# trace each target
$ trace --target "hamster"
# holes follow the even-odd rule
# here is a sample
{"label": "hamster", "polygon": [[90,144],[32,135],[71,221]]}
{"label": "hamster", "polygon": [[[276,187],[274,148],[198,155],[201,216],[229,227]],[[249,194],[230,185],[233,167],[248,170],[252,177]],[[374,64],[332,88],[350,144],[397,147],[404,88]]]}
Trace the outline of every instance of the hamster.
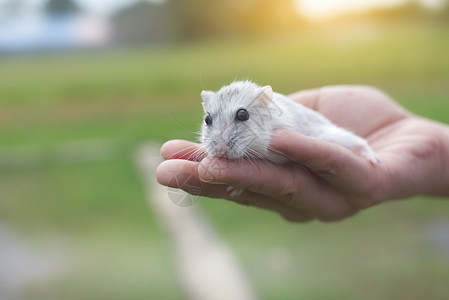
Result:
{"label": "hamster", "polygon": [[202,126],[200,140],[208,155],[234,159],[268,160],[278,164],[288,163],[288,158],[280,154],[270,151],[269,147],[273,130],[283,128],[340,145],[360,155],[373,164],[379,163],[379,158],[364,139],[336,125],[319,113],[278,93],[274,93],[269,85],[262,87],[250,81],[237,81],[223,87],[218,92],[206,91],[201,92],[203,109],[205,114]]}

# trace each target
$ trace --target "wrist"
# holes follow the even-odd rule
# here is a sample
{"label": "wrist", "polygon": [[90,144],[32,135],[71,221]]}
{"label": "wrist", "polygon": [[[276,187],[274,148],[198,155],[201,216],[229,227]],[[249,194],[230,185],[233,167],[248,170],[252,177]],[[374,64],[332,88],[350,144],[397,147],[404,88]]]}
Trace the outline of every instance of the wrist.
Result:
{"label": "wrist", "polygon": [[449,196],[449,126],[445,124],[436,124],[439,128],[439,132],[441,148],[440,152],[441,162],[442,173],[441,192],[438,193],[438,195],[443,196]]}
{"label": "wrist", "polygon": [[449,196],[449,127],[448,125],[423,118],[413,116],[407,120],[408,124],[402,127],[408,127],[407,131],[412,137],[409,151],[402,155],[403,160],[394,168],[390,169],[392,180],[390,183],[388,198],[392,199],[397,198],[406,198],[417,195],[442,196]]}
{"label": "wrist", "polygon": [[[423,194],[434,196],[449,196],[449,126],[445,124],[429,120],[424,120],[426,121],[422,124],[424,128],[427,127],[428,129],[429,146],[435,150],[430,152],[430,157],[426,160],[429,162],[422,178],[423,186],[421,186]],[[415,185],[419,185],[417,181]]]}

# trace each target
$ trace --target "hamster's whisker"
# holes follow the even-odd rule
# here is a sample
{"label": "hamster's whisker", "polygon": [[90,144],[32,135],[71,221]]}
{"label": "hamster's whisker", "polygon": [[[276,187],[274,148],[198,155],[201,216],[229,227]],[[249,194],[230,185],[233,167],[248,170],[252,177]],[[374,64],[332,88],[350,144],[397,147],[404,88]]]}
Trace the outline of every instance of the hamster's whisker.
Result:
{"label": "hamster's whisker", "polygon": [[250,164],[254,166],[258,166],[259,160],[255,159],[253,156],[249,155],[245,155],[244,157]]}
{"label": "hamster's whisker", "polygon": [[271,148],[269,145],[268,150],[279,155],[286,157],[286,155],[281,152],[277,150],[272,148],[272,146]]}
{"label": "hamster's whisker", "polygon": [[206,152],[205,146],[202,145],[194,151],[189,157],[188,160],[197,161],[198,161],[202,160],[203,157],[207,155],[207,150]]}
{"label": "hamster's whisker", "polygon": [[180,154],[184,153],[184,155],[181,155],[184,159],[189,160],[197,161],[199,157],[201,157],[206,151],[205,152],[205,147],[202,145],[193,145],[195,146],[191,146],[178,150],[180,151],[177,151],[171,155],[172,157],[177,155]]}
{"label": "hamster's whisker", "polygon": [[[193,153],[195,153],[196,150],[195,147],[196,146],[191,146],[178,150],[180,151],[177,151],[171,155],[172,157],[175,156],[180,155],[182,157],[186,157],[187,155],[187,159],[190,158]],[[193,149],[195,149],[195,150],[191,151]]]}
{"label": "hamster's whisker", "polygon": [[188,149],[193,149],[198,147],[195,145],[196,146],[191,146],[184,148],[181,149],[173,153],[174,155],[190,150]]}
{"label": "hamster's whisker", "polygon": [[263,157],[258,153],[254,150],[248,147],[246,147],[245,151],[245,155],[246,157],[254,162],[258,162],[258,161],[263,159]]}

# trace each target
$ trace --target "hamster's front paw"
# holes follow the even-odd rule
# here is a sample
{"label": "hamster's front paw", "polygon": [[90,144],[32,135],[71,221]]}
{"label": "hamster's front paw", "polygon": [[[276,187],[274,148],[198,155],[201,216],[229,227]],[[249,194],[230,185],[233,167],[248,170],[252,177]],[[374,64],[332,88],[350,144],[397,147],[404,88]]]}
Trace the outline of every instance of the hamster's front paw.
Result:
{"label": "hamster's front paw", "polygon": [[240,196],[243,193],[244,189],[233,187],[235,186],[228,186],[226,190],[226,191],[229,195],[231,198],[235,198]]}
{"label": "hamster's front paw", "polygon": [[359,153],[359,155],[366,159],[373,164],[378,164],[381,162],[379,158],[369,145],[358,145],[360,146],[355,146],[353,149],[354,152]]}

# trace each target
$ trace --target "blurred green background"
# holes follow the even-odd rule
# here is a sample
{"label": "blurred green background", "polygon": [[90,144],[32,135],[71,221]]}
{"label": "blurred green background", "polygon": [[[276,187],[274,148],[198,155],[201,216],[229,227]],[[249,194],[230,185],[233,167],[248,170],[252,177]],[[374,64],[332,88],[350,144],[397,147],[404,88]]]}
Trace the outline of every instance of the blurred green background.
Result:
{"label": "blurred green background", "polygon": [[[0,53],[0,267],[0,286],[6,299],[132,299],[177,299],[183,297],[175,278],[171,246],[157,216],[146,203],[144,187],[134,160],[136,148],[145,141],[160,144],[169,139],[196,139],[202,116],[199,93],[204,89],[214,90],[236,79],[250,79],[261,84],[271,84],[275,90],[286,94],[304,89],[336,84],[365,84],[380,87],[411,112],[449,124],[449,22],[448,5],[432,11],[414,2],[313,22],[283,7],[281,17],[274,17],[274,9],[286,1],[247,1],[259,8],[233,15],[232,1],[172,1],[160,4],[141,3],[107,16],[117,33],[107,45],[99,48],[8,52]],[[388,203],[366,210],[351,218],[337,223],[289,224],[275,214],[215,199],[202,198],[195,207],[205,213],[235,252],[257,293],[263,299],[447,299],[449,294],[449,204],[446,199],[416,198]],[[172,12],[173,19],[148,17],[161,10]],[[78,8],[56,5],[55,11],[65,13]],[[144,20],[162,23],[159,29]]]}

